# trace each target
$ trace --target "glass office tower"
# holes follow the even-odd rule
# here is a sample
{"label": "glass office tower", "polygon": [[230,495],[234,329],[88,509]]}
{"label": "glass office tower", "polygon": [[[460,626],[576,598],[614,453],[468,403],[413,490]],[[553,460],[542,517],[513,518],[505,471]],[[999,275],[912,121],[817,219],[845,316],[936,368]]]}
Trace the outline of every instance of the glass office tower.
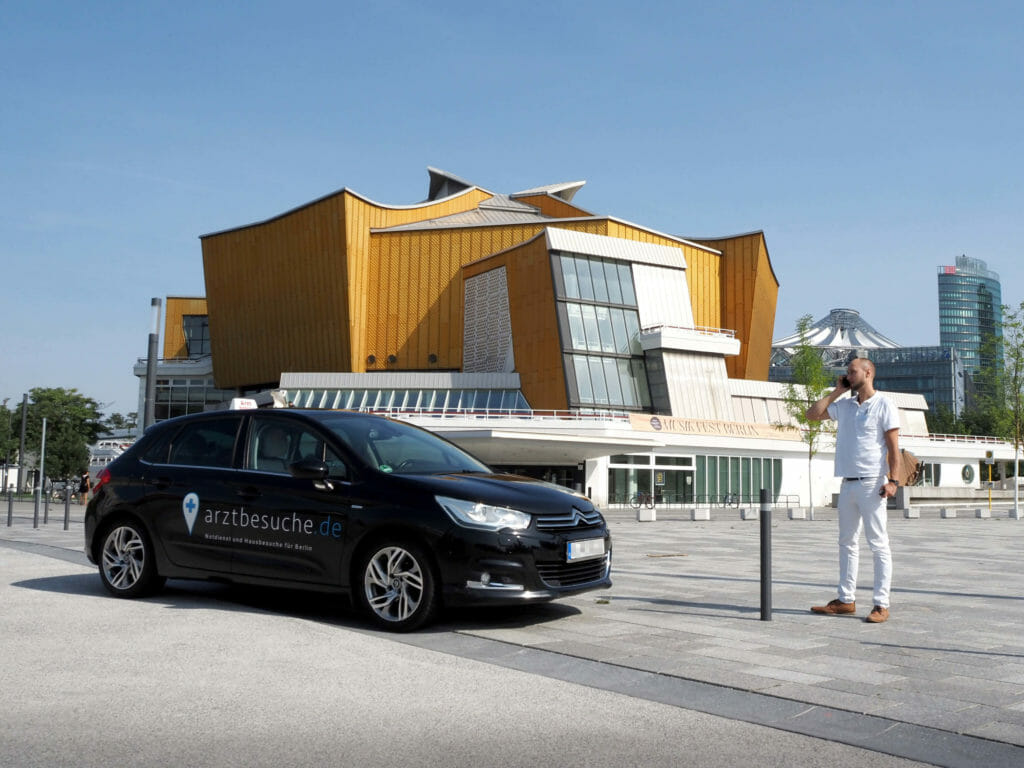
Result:
{"label": "glass office tower", "polygon": [[[984,261],[963,255],[957,257],[955,266],[939,266],[938,271],[938,290],[940,333],[940,346],[955,348],[962,359],[965,371],[974,377],[980,369],[994,365],[1000,369],[1002,365],[1002,336],[1001,287],[998,274],[988,269]],[[986,352],[985,343],[993,340],[996,345],[992,352]]]}

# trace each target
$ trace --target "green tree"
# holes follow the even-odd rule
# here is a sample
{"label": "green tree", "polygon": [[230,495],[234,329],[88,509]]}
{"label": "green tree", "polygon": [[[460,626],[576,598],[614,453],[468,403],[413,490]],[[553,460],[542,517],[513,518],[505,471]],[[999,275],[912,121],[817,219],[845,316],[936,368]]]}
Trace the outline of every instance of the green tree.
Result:
{"label": "green tree", "polygon": [[1024,301],[1015,310],[1008,306],[1003,306],[1003,349],[1004,359],[1002,380],[1006,406],[1006,421],[1010,438],[1014,445],[1014,465],[1012,474],[1014,479],[1014,504],[1013,517],[1020,519],[1018,478],[1019,472],[1019,453],[1024,441]]}
{"label": "green tree", "polygon": [[961,419],[965,434],[994,436],[1010,439],[1012,431],[1012,419],[1007,405],[1008,385],[1005,366],[994,362],[1005,360],[1005,354],[1001,348],[1003,340],[1001,336],[988,338],[983,344],[979,355],[983,363],[973,377],[974,389],[962,414]]}
{"label": "green tree", "polygon": [[15,424],[14,412],[7,407],[8,399],[4,398],[0,414],[0,462],[11,465],[17,461],[18,443],[17,431],[20,425],[20,420]]}
{"label": "green tree", "polygon": [[940,404],[933,410],[929,410],[926,414],[926,418],[930,434],[942,434],[961,435],[966,434],[966,428],[962,419],[957,418],[953,411],[949,407]]}
{"label": "green tree", "polygon": [[127,414],[114,413],[109,415],[103,422],[103,427],[108,431],[115,431],[129,429],[134,429],[137,425],[137,412],[131,412]]}
{"label": "green tree", "polygon": [[808,341],[808,332],[813,321],[812,315],[806,314],[797,321],[799,341],[790,360],[793,374],[791,382],[786,384],[783,390],[784,405],[787,412],[800,426],[780,425],[789,428],[798,428],[808,451],[808,481],[810,516],[814,515],[813,459],[818,450],[818,444],[821,436],[835,433],[832,421],[817,421],[807,420],[806,410],[832,389],[835,380],[831,371],[822,359],[820,350]]}
{"label": "green tree", "polygon": [[[79,393],[76,389],[51,388],[33,388],[29,394],[28,414],[26,421],[26,453],[31,445],[38,467],[38,453],[41,441],[43,417],[47,420],[46,435],[45,472],[48,477],[65,479],[78,476],[87,470],[89,457],[88,446],[95,441],[102,428],[101,415],[96,401]],[[20,405],[16,419],[20,421]]]}

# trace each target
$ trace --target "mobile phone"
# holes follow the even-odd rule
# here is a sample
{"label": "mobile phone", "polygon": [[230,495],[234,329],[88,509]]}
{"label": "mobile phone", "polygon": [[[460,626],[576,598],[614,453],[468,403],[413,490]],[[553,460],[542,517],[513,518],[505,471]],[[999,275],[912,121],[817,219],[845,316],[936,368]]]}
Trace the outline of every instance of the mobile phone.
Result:
{"label": "mobile phone", "polygon": [[841,380],[842,385],[847,388],[850,388],[850,383],[848,377],[844,375]]}

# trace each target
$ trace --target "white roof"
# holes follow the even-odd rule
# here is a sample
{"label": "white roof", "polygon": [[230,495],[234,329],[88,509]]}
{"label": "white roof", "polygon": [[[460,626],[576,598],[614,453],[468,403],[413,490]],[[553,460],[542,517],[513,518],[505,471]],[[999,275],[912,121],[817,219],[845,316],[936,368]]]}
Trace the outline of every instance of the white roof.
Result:
{"label": "white roof", "polygon": [[545,229],[549,249],[640,263],[683,269],[687,267],[683,251],[676,247],[641,242],[552,227]]}

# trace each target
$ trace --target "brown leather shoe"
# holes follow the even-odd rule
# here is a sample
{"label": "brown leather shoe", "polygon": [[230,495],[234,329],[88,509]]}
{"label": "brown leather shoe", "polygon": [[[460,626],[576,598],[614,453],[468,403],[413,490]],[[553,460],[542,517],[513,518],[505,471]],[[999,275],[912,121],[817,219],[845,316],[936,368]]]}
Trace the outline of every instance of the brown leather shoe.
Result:
{"label": "brown leather shoe", "polygon": [[856,610],[856,602],[845,603],[837,599],[830,601],[827,605],[821,606],[815,606],[811,608],[812,612],[820,614],[838,615],[843,614],[853,614]]}
{"label": "brown leather shoe", "polygon": [[866,617],[865,621],[869,623],[881,623],[887,621],[889,617],[889,612],[887,608],[875,605],[870,614]]}

